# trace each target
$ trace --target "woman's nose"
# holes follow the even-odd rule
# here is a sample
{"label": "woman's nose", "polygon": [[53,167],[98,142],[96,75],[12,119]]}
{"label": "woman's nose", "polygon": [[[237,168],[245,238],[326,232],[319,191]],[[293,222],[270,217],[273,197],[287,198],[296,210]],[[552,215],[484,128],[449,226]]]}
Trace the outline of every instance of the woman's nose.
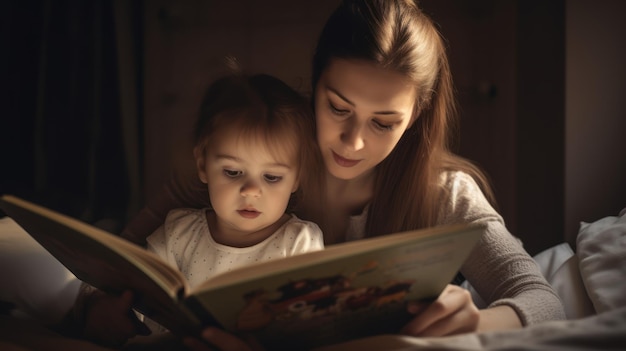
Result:
{"label": "woman's nose", "polygon": [[243,185],[240,190],[240,194],[244,197],[259,197],[261,194],[261,189],[259,185],[256,182],[252,181],[248,181],[243,184]]}
{"label": "woman's nose", "polygon": [[361,150],[364,146],[364,141],[362,128],[359,124],[355,123],[350,123],[352,124],[347,125],[341,134],[341,138],[342,142],[346,144],[355,151]]}

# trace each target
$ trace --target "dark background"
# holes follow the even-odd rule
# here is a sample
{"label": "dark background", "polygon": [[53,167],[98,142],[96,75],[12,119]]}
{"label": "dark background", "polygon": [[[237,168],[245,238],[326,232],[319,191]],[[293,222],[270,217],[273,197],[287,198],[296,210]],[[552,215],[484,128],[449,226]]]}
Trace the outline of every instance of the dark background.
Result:
{"label": "dark background", "polygon": [[[308,95],[311,56],[317,35],[338,0],[305,1],[279,0],[255,1],[186,0],[182,1],[98,0],[23,1],[13,0],[2,3],[0,64],[1,134],[0,193],[13,193],[89,222],[112,218],[116,231],[160,188],[171,168],[190,156],[189,133],[202,92],[210,80],[222,70],[221,59],[226,54],[235,55],[248,70],[273,74]],[[615,215],[626,206],[626,102],[623,95],[626,90],[626,26],[619,15],[626,12],[626,2],[615,0],[586,1],[582,0],[421,0],[421,5],[438,25],[447,42],[461,113],[458,153],[477,162],[491,176],[501,212],[511,232],[521,238],[532,254],[567,239],[573,245],[580,221],[594,221],[604,216]]]}

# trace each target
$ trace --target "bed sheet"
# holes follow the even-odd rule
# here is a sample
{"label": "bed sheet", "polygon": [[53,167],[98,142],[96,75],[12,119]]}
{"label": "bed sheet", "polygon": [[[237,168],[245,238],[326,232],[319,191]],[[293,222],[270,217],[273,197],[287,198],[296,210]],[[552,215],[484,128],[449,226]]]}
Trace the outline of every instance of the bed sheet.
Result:
{"label": "bed sheet", "polygon": [[432,338],[421,338],[391,335],[384,335],[367,338],[317,349],[314,351],[338,351],[349,350],[372,351],[384,350],[395,351],[425,350],[494,351],[514,350],[523,351],[544,351],[567,350],[575,351],[626,350],[626,307],[618,309],[584,318],[572,320],[552,321],[538,324],[521,329],[495,332],[462,334],[456,336]]}

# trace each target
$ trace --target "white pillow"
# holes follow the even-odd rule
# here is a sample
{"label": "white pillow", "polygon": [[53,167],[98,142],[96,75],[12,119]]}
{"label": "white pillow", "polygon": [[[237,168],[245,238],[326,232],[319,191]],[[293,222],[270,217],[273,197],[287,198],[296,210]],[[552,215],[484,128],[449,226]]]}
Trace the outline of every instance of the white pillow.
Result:
{"label": "white pillow", "polygon": [[573,251],[568,243],[562,243],[562,244],[554,246],[537,254],[534,258],[540,268],[542,273],[561,299],[567,319],[576,319],[585,317],[595,314],[594,308],[588,296],[580,274],[578,258]]}
{"label": "white pillow", "polygon": [[597,313],[605,312],[626,306],[626,209],[620,213],[620,217],[606,217],[592,223],[581,222],[580,230],[577,239],[577,253],[581,275],[589,297]]}
{"label": "white pillow", "polygon": [[0,218],[0,300],[9,302],[15,305],[14,315],[37,319],[43,323],[50,324],[60,321],[73,305],[80,285],[80,281],[28,234],[25,230],[9,217]]}
{"label": "white pillow", "polygon": [[542,274],[548,279],[556,273],[565,262],[574,256],[574,252],[568,243],[561,243],[545,250],[537,254],[533,257],[540,269]]}
{"label": "white pillow", "polygon": [[567,319],[577,319],[587,317],[595,314],[595,309],[588,295],[580,273],[578,255],[573,255],[567,260],[551,275],[547,279],[562,300]]}

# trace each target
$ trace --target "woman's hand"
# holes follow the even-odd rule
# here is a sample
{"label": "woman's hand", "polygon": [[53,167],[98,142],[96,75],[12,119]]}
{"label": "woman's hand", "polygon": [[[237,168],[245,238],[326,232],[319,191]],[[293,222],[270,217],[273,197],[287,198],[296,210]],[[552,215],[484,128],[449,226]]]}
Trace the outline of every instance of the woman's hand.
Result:
{"label": "woman's hand", "polygon": [[118,347],[122,345],[129,339],[137,335],[149,335],[150,331],[147,326],[140,321],[131,309],[133,299],[133,295],[131,291],[126,291],[120,295],[112,295],[99,291],[95,291],[89,300],[88,306],[86,306],[83,336],[88,339],[107,346]]}
{"label": "woman's hand", "polygon": [[479,327],[480,315],[478,308],[474,304],[470,294],[467,290],[455,285],[448,285],[435,301],[428,303],[413,303],[408,305],[408,311],[416,316],[402,329],[401,333],[414,336],[442,336],[477,331]]}
{"label": "woman's hand", "polygon": [[203,340],[196,339],[189,337],[183,339],[184,345],[193,351],[212,351],[216,350],[229,351],[258,351],[264,349],[253,339],[244,340],[239,338],[220,329],[212,327],[208,327],[203,331],[201,336]]}

